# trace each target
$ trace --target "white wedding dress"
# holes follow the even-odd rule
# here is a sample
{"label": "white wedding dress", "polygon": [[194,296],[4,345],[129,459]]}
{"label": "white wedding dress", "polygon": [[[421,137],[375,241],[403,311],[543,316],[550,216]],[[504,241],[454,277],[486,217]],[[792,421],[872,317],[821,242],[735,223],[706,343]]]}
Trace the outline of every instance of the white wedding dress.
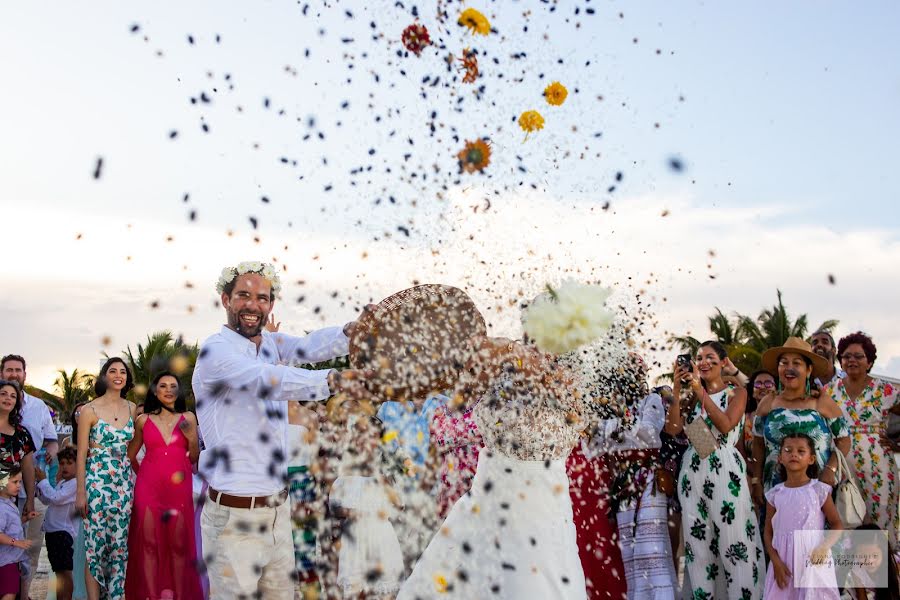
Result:
{"label": "white wedding dress", "polygon": [[582,427],[580,403],[570,400],[561,405],[557,401],[540,400],[520,394],[509,382],[496,386],[472,411],[485,443],[470,491],[457,501],[400,590],[398,600],[433,598],[477,598],[582,600],[586,598],[585,580],[578,552],[565,460],[577,441]]}

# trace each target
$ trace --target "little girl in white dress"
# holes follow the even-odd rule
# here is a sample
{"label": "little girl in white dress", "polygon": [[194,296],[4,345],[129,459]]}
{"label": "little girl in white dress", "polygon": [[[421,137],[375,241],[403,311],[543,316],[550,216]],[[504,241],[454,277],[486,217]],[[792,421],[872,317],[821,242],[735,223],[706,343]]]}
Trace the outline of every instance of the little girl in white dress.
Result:
{"label": "little girl in white dress", "polygon": [[390,490],[386,477],[381,473],[378,443],[381,433],[376,421],[361,414],[349,414],[346,429],[350,441],[341,459],[337,479],[333,482],[329,496],[329,507],[333,515],[343,520],[338,558],[338,572],[336,582],[345,598],[356,598],[362,596],[366,598],[393,597],[400,587],[403,570],[403,558],[398,538],[391,520],[396,514],[396,509],[390,499]]}

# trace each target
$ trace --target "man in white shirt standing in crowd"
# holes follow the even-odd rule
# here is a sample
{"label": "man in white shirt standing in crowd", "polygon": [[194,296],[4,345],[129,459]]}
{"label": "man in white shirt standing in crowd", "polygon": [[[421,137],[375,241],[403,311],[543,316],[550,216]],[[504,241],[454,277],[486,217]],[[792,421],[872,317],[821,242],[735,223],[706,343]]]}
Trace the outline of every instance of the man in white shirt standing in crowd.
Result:
{"label": "man in white shirt standing in crowd", "polygon": [[[56,430],[48,407],[42,400],[23,392],[23,403],[20,413],[21,424],[26,428],[33,440],[36,452],[43,447],[46,451],[47,466],[54,462],[59,448]],[[36,572],[44,536],[42,529],[46,509],[46,505],[39,501],[35,502],[33,507],[25,507],[25,495],[22,489],[19,498],[19,507],[25,511],[33,511],[38,514],[24,525],[27,538],[33,544],[27,552],[31,567],[29,580],[23,579],[21,593],[23,598],[27,599],[32,577]],[[11,354],[0,359],[0,377],[5,380],[15,380],[24,388],[26,377],[26,361],[22,356]]]}
{"label": "man in white shirt standing in crowd", "polygon": [[836,351],[836,345],[832,335],[828,331],[818,330],[810,337],[809,342],[814,352],[827,360],[830,369],[829,373],[815,380],[816,385],[820,390],[833,383],[838,379],[844,377],[845,373],[840,369],[835,367]]}
{"label": "man in white shirt standing in crowd", "polygon": [[313,371],[297,368],[290,365],[325,361],[348,353],[348,338],[355,324],[318,330],[302,338],[263,330],[281,284],[273,266],[258,262],[247,262],[224,270],[217,285],[228,323],[203,343],[193,375],[193,390],[196,396],[199,426],[205,445],[198,468],[210,486],[201,517],[202,545],[210,582],[210,597],[219,600],[259,597],[269,600],[294,600],[294,558],[290,508],[287,499],[287,401],[320,401],[339,391],[363,398],[360,372]]}

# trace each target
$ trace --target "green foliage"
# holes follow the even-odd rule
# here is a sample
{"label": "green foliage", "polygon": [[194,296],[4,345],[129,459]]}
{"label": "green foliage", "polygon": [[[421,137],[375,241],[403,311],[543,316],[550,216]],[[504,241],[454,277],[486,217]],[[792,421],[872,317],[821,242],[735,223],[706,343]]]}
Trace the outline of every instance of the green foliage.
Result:
{"label": "green foliage", "polygon": [[[715,312],[709,319],[709,326],[713,339],[717,339],[725,346],[732,361],[742,372],[748,375],[760,368],[762,354],[769,348],[782,346],[789,337],[798,337],[805,340],[812,331],[824,330],[832,333],[839,321],[832,319],[827,320],[813,330],[809,329],[807,314],[801,314],[794,321],[783,302],[781,290],[777,290],[777,303],[771,307],[763,309],[756,318],[734,312],[731,320],[718,306],[714,308]],[[667,341],[681,353],[696,354],[701,341],[691,336],[671,336]],[[672,374],[668,373],[661,376],[661,380],[671,380]]]}
{"label": "green foliage", "polygon": [[[76,368],[69,373],[62,369],[58,370],[58,375],[53,385],[60,396],[60,405],[57,411],[62,417],[68,417],[73,411],[77,404],[88,401],[94,398],[94,384],[95,376],[80,371]],[[50,402],[45,399],[45,403],[52,406]]]}
{"label": "green foliage", "polygon": [[138,343],[134,352],[129,344],[122,354],[132,371],[136,387],[129,394],[134,401],[141,402],[146,395],[147,388],[154,377],[160,372],[171,371],[178,377],[181,388],[184,392],[189,406],[193,406],[194,402],[191,381],[199,350],[198,344],[186,345],[181,338],[175,339],[170,331],[164,330],[149,334],[145,344]]}

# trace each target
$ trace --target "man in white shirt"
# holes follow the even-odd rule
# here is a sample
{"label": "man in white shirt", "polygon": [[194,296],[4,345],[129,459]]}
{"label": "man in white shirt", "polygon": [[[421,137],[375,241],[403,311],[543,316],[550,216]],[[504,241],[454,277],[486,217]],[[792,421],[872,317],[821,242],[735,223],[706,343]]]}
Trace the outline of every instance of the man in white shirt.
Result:
{"label": "man in white shirt", "polygon": [[[55,459],[59,448],[56,430],[48,407],[42,400],[23,392],[23,402],[20,411],[20,423],[27,429],[33,440],[36,452],[45,447],[47,464],[50,465]],[[39,501],[29,506],[25,506],[25,494],[23,489],[19,496],[19,505],[26,512],[33,512],[37,515],[24,525],[27,537],[33,544],[27,552],[31,567],[29,578],[22,581],[22,596],[27,599],[32,577],[36,572],[44,536],[42,528],[46,510],[46,505]],[[0,359],[0,377],[5,380],[15,380],[24,388],[26,377],[26,361],[22,356],[11,354]]]}
{"label": "man in white shirt", "polygon": [[818,330],[810,337],[809,342],[814,352],[827,360],[830,369],[829,373],[822,377],[816,378],[815,383],[820,390],[833,383],[838,379],[842,378],[846,375],[841,369],[835,367],[836,349],[836,345],[832,336],[828,331]]}
{"label": "man in white shirt", "polygon": [[290,509],[286,488],[288,447],[286,435],[288,422],[286,401],[318,401],[327,399],[332,393],[343,392],[362,398],[365,394],[358,371],[308,371],[290,365],[319,362],[348,354],[348,336],[355,324],[318,330],[302,338],[263,330],[281,284],[272,265],[250,261],[224,270],[217,286],[229,322],[203,343],[193,375],[193,390],[196,397],[199,426],[205,445],[199,464],[200,472],[210,486],[201,517],[202,545],[210,582],[210,597],[219,600],[255,597],[274,600],[294,599],[294,560]]}

